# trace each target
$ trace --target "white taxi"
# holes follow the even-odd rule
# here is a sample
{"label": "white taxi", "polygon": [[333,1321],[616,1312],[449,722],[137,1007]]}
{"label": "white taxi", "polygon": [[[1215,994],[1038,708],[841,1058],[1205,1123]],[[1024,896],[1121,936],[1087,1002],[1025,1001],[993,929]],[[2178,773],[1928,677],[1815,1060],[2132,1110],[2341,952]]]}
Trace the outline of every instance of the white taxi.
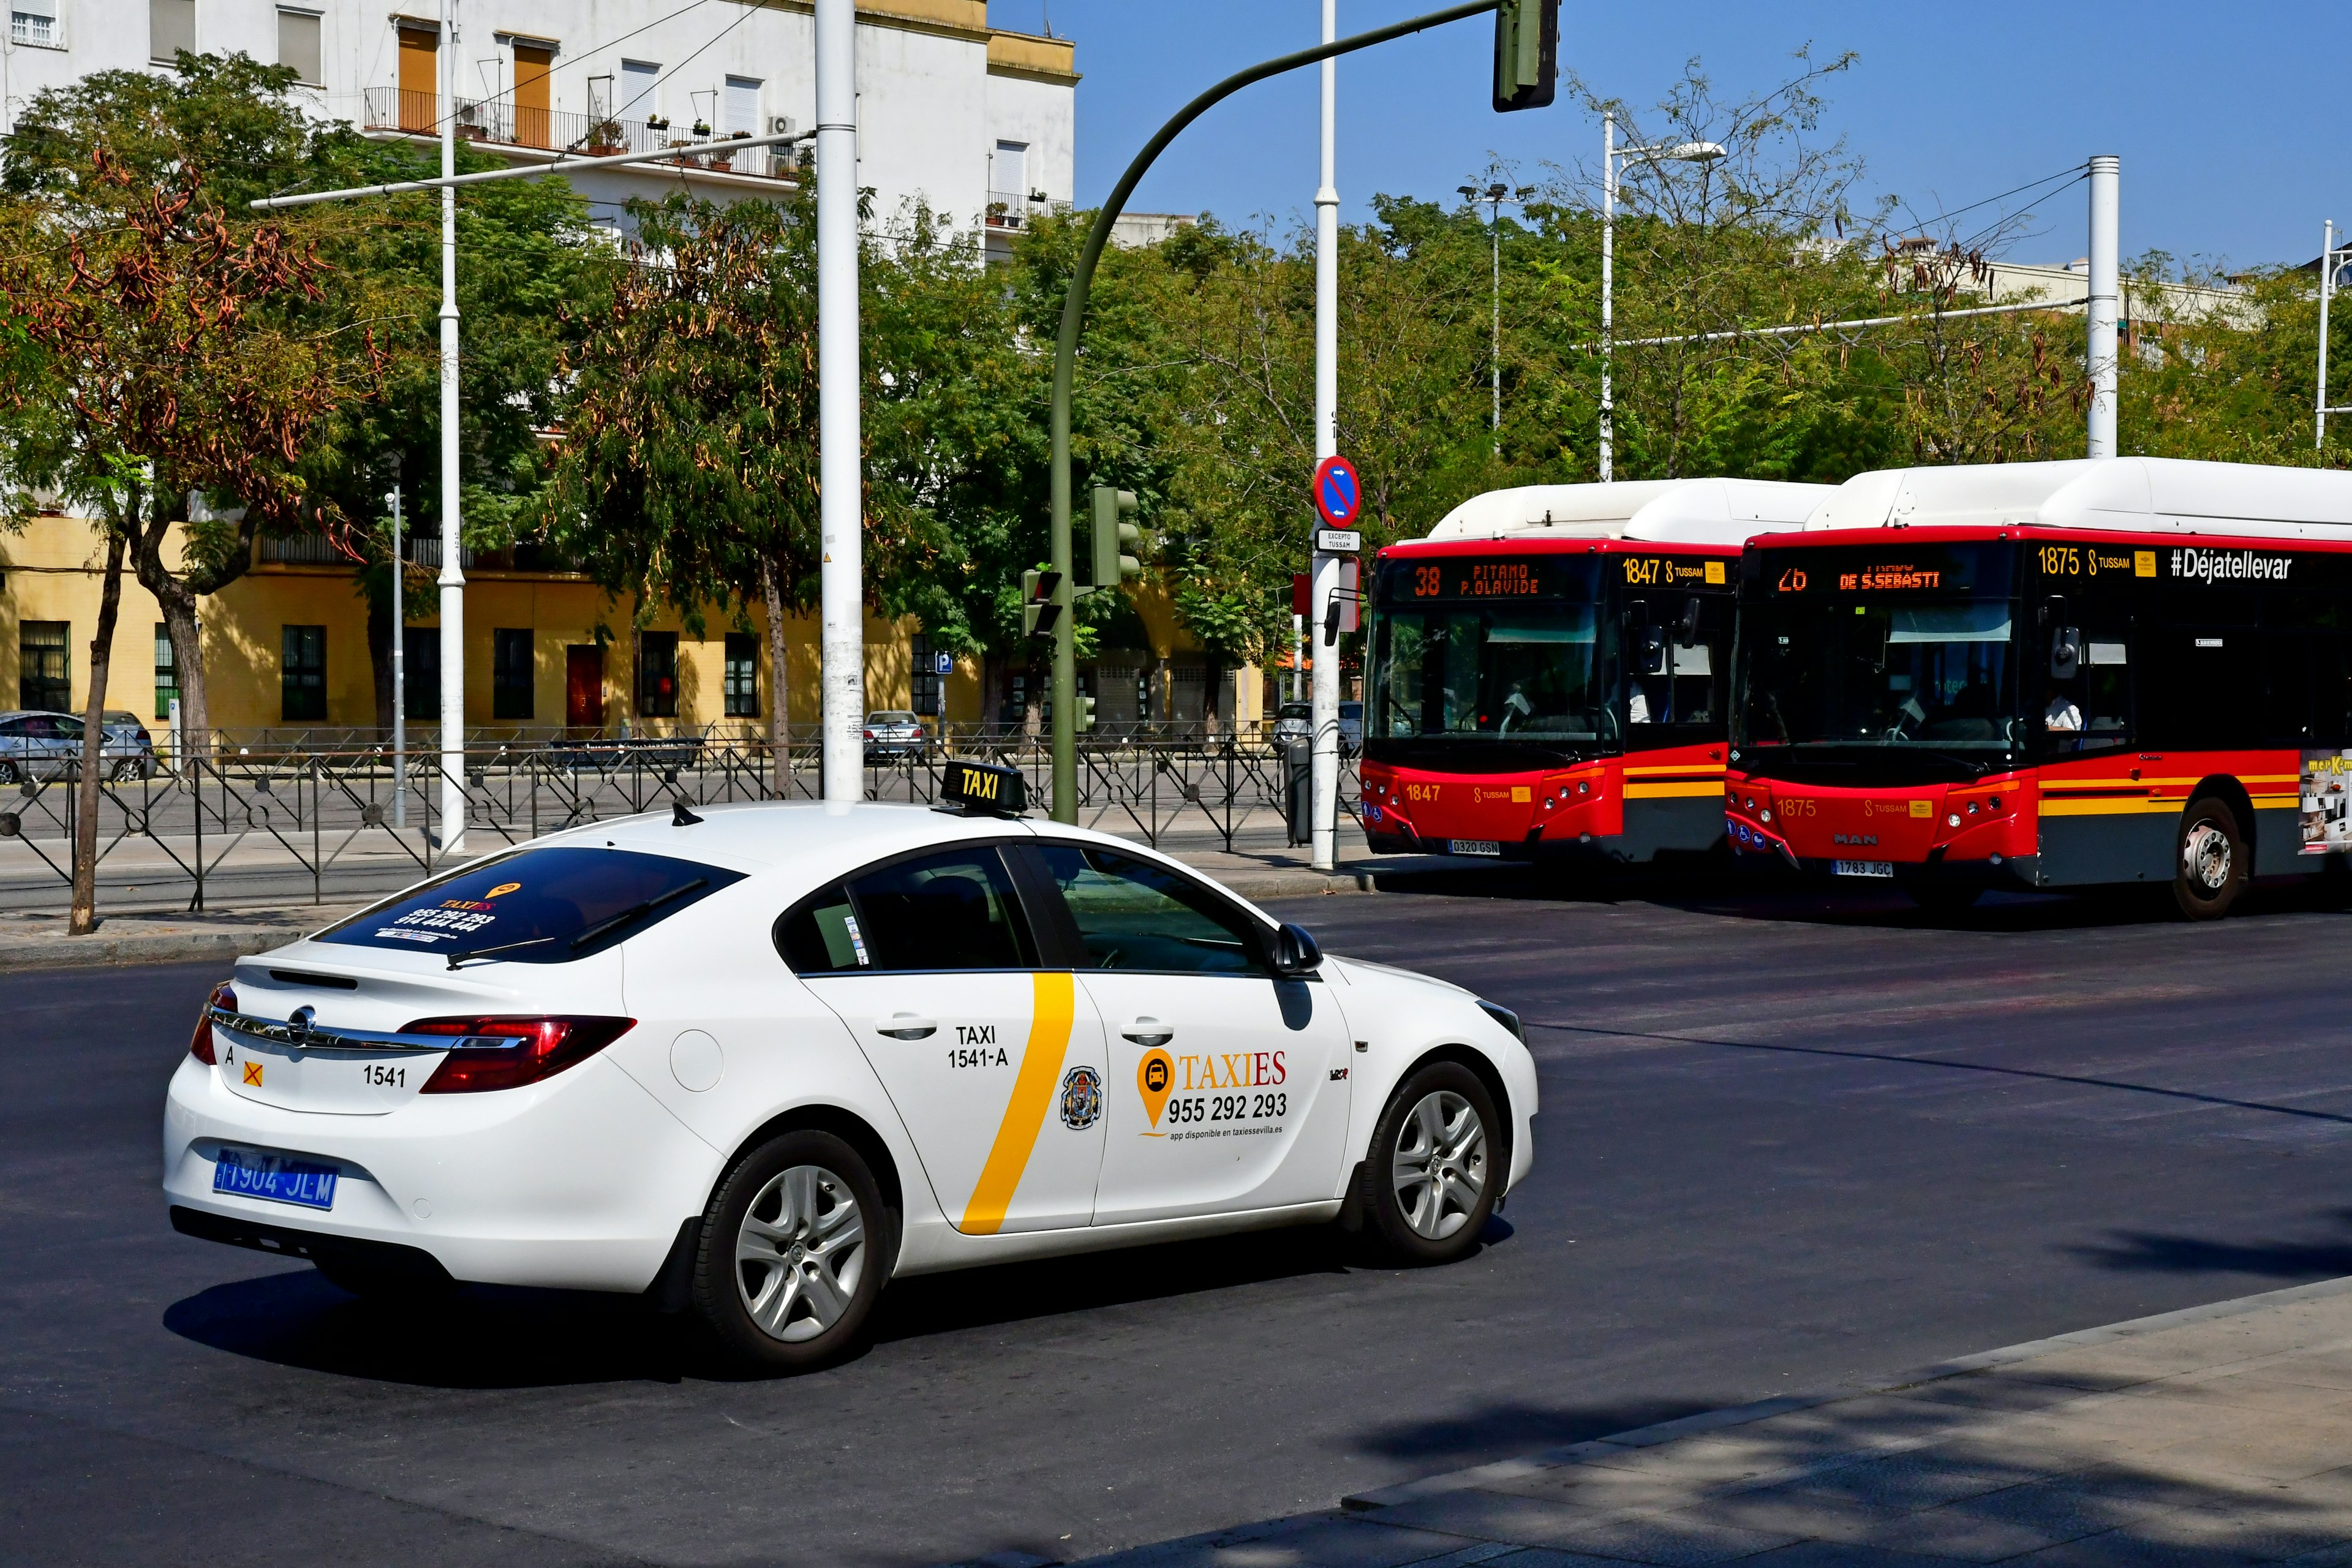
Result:
{"label": "white taxi", "polygon": [[1514,1016],[1444,982],[1322,954],[1304,929],[1278,923],[1165,856],[1105,835],[971,807],[971,797],[1018,797],[1018,774],[956,766],[968,810],[794,803],[686,808],[569,830],[469,863],[306,939],[244,961],[213,994],[167,1094],[163,1184],[174,1227],[188,1235],[305,1259],[355,1293],[406,1293],[474,1282],[650,1293],[666,1310],[696,1311],[735,1358],[775,1371],[821,1364],[851,1345],[891,1277],[1260,1227],[1341,1221],[1412,1262],[1461,1258],[1530,1162],[1537,1074]]}

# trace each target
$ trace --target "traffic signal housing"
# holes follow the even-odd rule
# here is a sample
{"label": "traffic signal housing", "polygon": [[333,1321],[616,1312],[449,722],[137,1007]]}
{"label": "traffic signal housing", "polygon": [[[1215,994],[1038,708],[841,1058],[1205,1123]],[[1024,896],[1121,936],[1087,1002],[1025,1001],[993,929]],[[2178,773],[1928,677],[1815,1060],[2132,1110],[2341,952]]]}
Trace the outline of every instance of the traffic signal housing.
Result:
{"label": "traffic signal housing", "polygon": [[1055,600],[1062,581],[1062,573],[1051,570],[1030,569],[1024,572],[1022,596],[1023,630],[1025,637],[1050,636],[1055,631],[1063,607]]}
{"label": "traffic signal housing", "polygon": [[1499,113],[1548,106],[1554,102],[1558,68],[1558,29],[1559,0],[1501,0],[1496,14],[1496,48],[1493,109]]}
{"label": "traffic signal housing", "polygon": [[1137,525],[1125,520],[1138,510],[1139,500],[1132,491],[1098,486],[1092,490],[1092,586],[1097,589],[1111,588],[1140,574],[1140,532]]}

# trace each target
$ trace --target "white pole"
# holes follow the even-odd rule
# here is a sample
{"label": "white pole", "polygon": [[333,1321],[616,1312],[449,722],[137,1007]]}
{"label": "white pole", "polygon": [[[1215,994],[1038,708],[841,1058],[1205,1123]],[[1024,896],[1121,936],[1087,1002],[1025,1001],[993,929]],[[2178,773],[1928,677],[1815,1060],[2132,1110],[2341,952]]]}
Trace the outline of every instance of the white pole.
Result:
{"label": "white pole", "polygon": [[1601,258],[1601,372],[1598,479],[1603,484],[1613,481],[1613,398],[1612,374],[1612,363],[1613,213],[1615,189],[1615,153],[1613,143],[1613,112],[1603,112],[1603,148],[1602,227]]}
{"label": "white pole", "polygon": [[1290,700],[1294,702],[1304,700],[1305,664],[1304,629],[1305,616],[1294,612],[1293,617],[1293,650]]}
{"label": "white pole", "polygon": [[[467,810],[464,741],[465,661],[464,644],[464,577],[460,569],[461,477],[459,464],[459,315],[457,299],[457,215],[455,188],[442,191],[442,301],[439,313],[441,365],[439,384],[442,562],[438,576],[441,666],[440,736],[440,853],[445,858],[464,854]],[[457,0],[441,0],[442,24],[439,52],[442,176],[455,177],[458,29]]]}
{"label": "white pole", "polygon": [[828,802],[862,799],[863,637],[861,571],[862,527],[858,318],[857,150],[856,137],[855,0],[815,0],[816,121],[815,161],[818,210],[821,559],[821,797]]}
{"label": "white pole", "polygon": [[394,776],[393,784],[392,825],[395,830],[405,830],[405,802],[404,567],[402,559],[403,497],[401,486],[396,482],[392,493],[392,588],[394,599],[391,651]]}
{"label": "white pole", "polygon": [[1491,279],[1490,296],[1492,311],[1490,357],[1492,455],[1498,459],[1500,455],[1499,430],[1501,400],[1500,395],[1499,293],[1499,207],[1501,203],[1499,198],[1490,202]]}
{"label": "white pole", "polygon": [[[1311,554],[1310,617],[1314,650],[1311,669],[1312,802],[1311,864],[1327,871],[1336,866],[1336,823],[1339,779],[1339,658],[1336,646],[1326,646],[1323,633],[1339,575],[1339,556],[1317,550]],[[1338,193],[1336,187],[1336,59],[1321,61],[1320,177],[1317,193],[1316,449],[1317,462],[1336,454],[1338,305]],[[1336,40],[1336,0],[1322,0],[1322,42]]]}
{"label": "white pole", "polygon": [[2093,393],[2089,414],[2087,453],[2093,458],[2116,456],[2116,365],[2119,293],[2119,156],[2100,154],[2090,159],[2090,234],[2087,361]]}
{"label": "white pole", "polygon": [[2318,335],[2315,409],[2315,447],[2324,448],[2326,430],[2328,334],[2329,307],[2333,290],[2335,266],[2332,218],[2324,223],[2318,311]]}

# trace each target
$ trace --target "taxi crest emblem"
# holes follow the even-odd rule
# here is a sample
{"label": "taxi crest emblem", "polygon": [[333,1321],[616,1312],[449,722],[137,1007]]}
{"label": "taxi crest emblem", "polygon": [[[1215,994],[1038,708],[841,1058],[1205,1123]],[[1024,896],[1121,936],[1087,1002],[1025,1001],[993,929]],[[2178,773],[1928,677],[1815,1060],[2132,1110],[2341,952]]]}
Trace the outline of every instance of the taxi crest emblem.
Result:
{"label": "taxi crest emblem", "polygon": [[1060,1088],[1059,1114],[1064,1126],[1073,1130],[1081,1130],[1092,1125],[1100,1116],[1103,1103],[1102,1079],[1095,1068],[1084,1065],[1071,1068],[1063,1079]]}

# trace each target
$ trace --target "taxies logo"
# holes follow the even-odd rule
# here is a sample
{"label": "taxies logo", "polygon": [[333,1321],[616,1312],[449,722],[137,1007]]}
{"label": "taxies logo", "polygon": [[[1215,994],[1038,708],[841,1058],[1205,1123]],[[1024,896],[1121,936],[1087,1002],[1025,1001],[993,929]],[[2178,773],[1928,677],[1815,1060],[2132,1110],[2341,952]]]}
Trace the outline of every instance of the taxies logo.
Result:
{"label": "taxies logo", "polygon": [[1157,1047],[1144,1052],[1138,1066],[1138,1088],[1152,1127],[1157,1128],[1171,1094],[1180,1091],[1219,1090],[1269,1088],[1286,1084],[1286,1052],[1282,1051],[1177,1057]]}
{"label": "taxies logo", "polygon": [[2294,563],[2291,556],[2261,553],[2251,550],[2225,551],[2179,546],[2170,551],[2171,576],[2206,583],[2242,580],[2285,581]]}

